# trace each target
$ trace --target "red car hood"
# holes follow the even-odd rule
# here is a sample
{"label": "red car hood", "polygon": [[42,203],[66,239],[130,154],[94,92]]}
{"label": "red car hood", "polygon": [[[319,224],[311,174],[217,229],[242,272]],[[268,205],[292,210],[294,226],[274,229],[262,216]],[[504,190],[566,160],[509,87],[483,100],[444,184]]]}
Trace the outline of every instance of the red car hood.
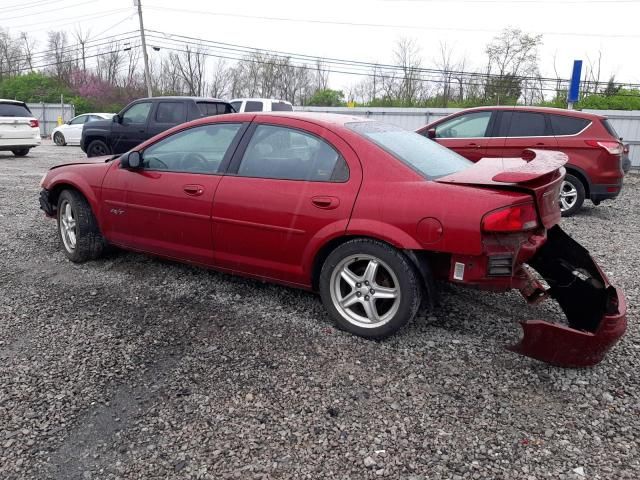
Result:
{"label": "red car hood", "polygon": [[75,161],[71,161],[69,162],[56,165],[50,169],[62,167],[67,165],[90,164],[96,164],[105,163],[109,161],[115,157],[112,155],[107,155],[109,156],[89,157]]}
{"label": "red car hood", "polygon": [[543,226],[550,228],[560,221],[561,214],[558,200],[564,174],[564,165],[568,159],[567,155],[561,152],[541,150],[525,150],[526,159],[518,158],[484,158],[465,170],[437,179],[436,181],[442,183],[485,186],[494,188],[526,191],[534,196]]}

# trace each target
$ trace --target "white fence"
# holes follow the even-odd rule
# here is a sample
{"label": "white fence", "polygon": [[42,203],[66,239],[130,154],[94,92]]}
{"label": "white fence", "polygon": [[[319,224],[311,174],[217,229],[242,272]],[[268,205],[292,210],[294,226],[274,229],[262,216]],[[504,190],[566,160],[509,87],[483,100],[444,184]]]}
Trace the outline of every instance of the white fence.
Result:
{"label": "white fence", "polygon": [[58,126],[58,117],[61,116],[64,123],[75,116],[75,109],[74,105],[68,104],[34,103],[27,103],[28,106],[35,118],[39,119],[41,137],[46,137],[50,136],[52,130]]}
{"label": "white fence", "polygon": [[[414,130],[437,119],[461,110],[457,108],[407,108],[357,107],[353,108],[343,107],[296,107],[296,111],[309,111],[346,114],[365,117],[393,124],[409,130]],[[596,110],[583,110],[587,112],[607,116],[618,134],[623,138],[623,142],[630,145],[630,158],[634,167],[640,168],[640,111]]]}

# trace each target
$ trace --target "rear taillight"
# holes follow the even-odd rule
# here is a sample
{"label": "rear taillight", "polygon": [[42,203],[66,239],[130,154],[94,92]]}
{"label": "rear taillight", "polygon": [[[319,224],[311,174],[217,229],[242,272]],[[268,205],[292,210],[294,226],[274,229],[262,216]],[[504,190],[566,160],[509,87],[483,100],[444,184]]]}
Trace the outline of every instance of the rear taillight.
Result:
{"label": "rear taillight", "polygon": [[36,128],[40,127],[39,126],[39,121],[36,119],[31,119],[29,122],[31,127]]}
{"label": "rear taillight", "polygon": [[526,203],[507,207],[487,213],[482,220],[482,230],[486,232],[513,232],[524,231],[536,228],[538,225],[536,209],[532,203]]}
{"label": "rear taillight", "polygon": [[623,147],[621,143],[614,141],[603,141],[589,140],[585,140],[586,144],[592,147],[605,149],[609,154],[616,155],[621,155],[623,151]]}

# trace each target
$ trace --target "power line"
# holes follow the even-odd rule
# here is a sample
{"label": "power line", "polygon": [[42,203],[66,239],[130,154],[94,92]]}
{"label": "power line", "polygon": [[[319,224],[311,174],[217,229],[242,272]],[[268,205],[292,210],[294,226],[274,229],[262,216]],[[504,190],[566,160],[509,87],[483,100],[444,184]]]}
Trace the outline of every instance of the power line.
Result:
{"label": "power line", "polygon": [[[471,32],[496,33],[500,30],[491,29],[473,28],[451,27],[416,25],[409,25],[370,23],[358,23],[354,22],[296,18],[286,17],[262,16],[222,12],[215,12],[199,10],[191,10],[166,7],[149,6],[148,9],[159,11],[171,11],[180,13],[202,15],[208,15],[221,17],[242,18],[248,19],[298,23],[323,24],[347,26],[381,28],[409,29],[434,31],[450,31]],[[620,38],[639,38],[640,34],[599,34],[558,31],[552,32],[537,31],[531,33],[562,36],[595,37]]]}
{"label": "power line", "polygon": [[[121,9],[107,10],[94,15],[83,15],[69,18],[73,21],[62,23],[55,23],[55,27],[65,26],[71,24],[76,23],[77,20],[81,19],[85,21],[95,19],[107,17],[115,14],[131,10],[128,8],[119,8]],[[48,20],[34,23],[15,26],[9,27],[15,30],[23,29],[30,26],[46,24],[51,24],[52,20]]]}
{"label": "power line", "polygon": [[[43,11],[41,12],[33,12],[27,13],[12,17],[5,17],[2,19],[3,21],[12,20],[18,18],[30,17],[36,15],[46,14],[51,12]],[[76,4],[58,7],[57,6],[56,11],[63,10],[69,8],[73,8],[87,4],[96,2],[99,0],[86,0],[86,1]]]}

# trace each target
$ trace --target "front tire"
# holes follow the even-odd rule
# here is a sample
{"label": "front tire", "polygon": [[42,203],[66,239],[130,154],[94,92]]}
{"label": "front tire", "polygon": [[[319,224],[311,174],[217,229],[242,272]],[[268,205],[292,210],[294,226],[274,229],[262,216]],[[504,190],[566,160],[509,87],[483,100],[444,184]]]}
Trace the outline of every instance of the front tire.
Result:
{"label": "front tire", "polygon": [[58,234],[66,256],[73,262],[79,263],[98,258],[104,250],[106,243],[100,232],[96,219],[87,200],[78,192],[73,190],[65,190],[59,195],[57,207]]}
{"label": "front tire", "polygon": [[423,292],[420,275],[409,259],[400,251],[384,243],[370,239],[355,239],[344,243],[331,252],[322,267],[319,284],[321,297],[325,307],[339,328],[364,338],[379,339],[392,335],[415,318],[421,303]]}
{"label": "front tire", "polygon": [[66,145],[66,141],[64,135],[60,132],[56,132],[53,137],[53,139],[54,143],[58,146],[64,146]]}
{"label": "front tire", "polygon": [[94,157],[110,155],[111,154],[110,150],[108,146],[104,141],[100,140],[94,140],[90,142],[87,148],[87,153],[86,151],[88,157]]}
{"label": "front tire", "polygon": [[29,148],[23,148],[25,149],[20,149],[12,150],[13,155],[17,157],[22,157],[27,156],[30,150]]}
{"label": "front tire", "polygon": [[582,206],[585,199],[585,188],[582,182],[574,176],[570,174],[566,174],[564,181],[563,181],[560,193],[560,201],[561,213],[563,217],[568,217],[574,215]]}

